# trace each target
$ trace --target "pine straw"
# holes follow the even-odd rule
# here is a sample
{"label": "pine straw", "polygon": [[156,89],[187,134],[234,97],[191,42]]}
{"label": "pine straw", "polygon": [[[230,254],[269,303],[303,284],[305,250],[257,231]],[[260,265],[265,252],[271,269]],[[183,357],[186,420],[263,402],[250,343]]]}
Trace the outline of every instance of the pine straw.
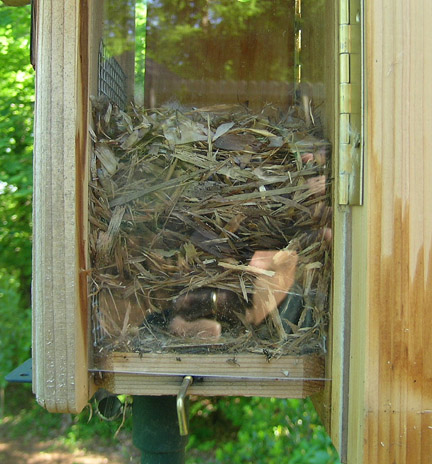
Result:
{"label": "pine straw", "polygon": [[[90,204],[90,248],[92,264],[94,334],[99,350],[217,352],[267,352],[272,354],[301,353],[322,350],[326,332],[330,275],[329,245],[323,238],[323,229],[330,226],[329,187],[324,195],[311,187],[308,180],[321,176],[329,177],[328,157],[329,143],[319,137],[319,128],[307,128],[294,109],[288,114],[282,115],[270,105],[257,115],[238,105],[221,105],[188,111],[174,106],[146,111],[136,108],[124,113],[101,99],[94,99],[95,132],[91,132],[95,143],[91,163]],[[248,325],[243,314],[252,303],[257,271],[248,264],[256,250],[293,250],[299,257],[296,273],[296,288],[302,303],[299,321],[281,321],[278,316],[270,317],[259,328]],[[167,331],[166,326],[152,323],[155,314],[164,315],[177,310],[179,299],[192,295],[210,295],[216,288],[227,301],[212,314],[222,322],[222,337],[216,342],[175,337]],[[209,310],[205,302],[181,309],[184,318],[208,317]],[[313,160],[304,161],[304,153],[322,153]],[[327,151],[327,165],[321,156]]]}

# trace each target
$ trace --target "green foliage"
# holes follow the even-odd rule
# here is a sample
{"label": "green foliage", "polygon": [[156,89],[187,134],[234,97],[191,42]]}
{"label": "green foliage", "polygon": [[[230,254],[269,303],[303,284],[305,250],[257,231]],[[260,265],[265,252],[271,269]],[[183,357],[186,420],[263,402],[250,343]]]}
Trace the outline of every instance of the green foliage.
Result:
{"label": "green foliage", "polygon": [[119,429],[131,436],[132,430],[132,420],[129,413],[125,423],[121,426],[121,419],[110,422],[102,419],[96,415],[90,415],[90,410],[86,409],[78,415],[73,417],[69,425],[65,431],[62,442],[70,448],[73,449],[77,447],[85,447],[97,437],[99,444],[107,446],[118,445],[120,438],[115,435]]}
{"label": "green foliage", "polygon": [[[54,448],[65,448],[71,451],[79,449],[93,449],[97,447],[102,450],[109,452],[122,450],[124,446],[131,447],[131,418],[129,414],[124,424],[119,420],[112,422],[108,422],[101,419],[95,414],[93,409],[90,405],[77,415],[49,413],[35,402],[29,385],[19,385],[15,384],[7,386],[6,393],[7,400],[5,416],[0,422],[0,436],[11,439],[19,439],[24,445],[35,442],[50,441]],[[125,449],[123,453],[127,459],[131,450]],[[121,430],[117,437],[116,434],[121,425]],[[122,444],[126,439],[127,445]],[[129,458],[124,461],[129,463]]]}
{"label": "green foliage", "polygon": [[[310,401],[267,398],[246,398],[228,397],[226,398],[196,398],[191,401],[190,414],[190,436],[187,451],[187,464],[282,464],[340,464],[339,459]],[[121,449],[123,441],[127,438],[129,448],[132,429],[130,409],[127,410],[126,421],[122,425],[122,418],[112,422],[102,420],[88,408],[76,416],[61,414],[50,414],[34,403],[28,403],[30,392],[26,386],[13,386],[16,390],[15,401],[7,407],[6,416],[0,429],[8,426],[7,435],[12,438],[21,438],[23,442],[35,440],[54,440],[58,446],[63,446],[71,450],[91,448],[95,441],[106,450]],[[131,452],[123,449],[124,456]],[[121,430],[117,437],[116,433],[121,425]],[[121,400],[127,403],[127,397]]]}
{"label": "green foliage", "polygon": [[30,32],[30,8],[15,8],[1,6],[0,11],[0,51],[2,66],[0,85],[0,240],[0,268],[10,270],[21,282],[20,291],[24,299],[24,305],[29,305],[29,287],[31,275],[31,221],[33,117],[34,85],[34,74],[29,62]]}
{"label": "green foliage", "polygon": [[62,416],[57,414],[50,414],[38,405],[34,400],[32,394],[30,385],[22,384],[10,384],[6,389],[6,401],[5,414],[0,423],[3,426],[2,435],[11,438],[21,438],[24,442],[33,440],[36,436],[39,441],[52,438],[55,431],[61,426]]}
{"label": "green foliage", "polygon": [[31,334],[30,319],[31,244],[32,146],[34,87],[33,74],[29,61],[30,9],[0,6],[0,54],[2,65],[0,85],[0,269],[0,389],[5,385],[4,376],[30,356],[30,338]]}
{"label": "green foliage", "polygon": [[20,284],[18,280],[12,273],[4,271],[0,268],[0,313],[1,317],[0,330],[0,388],[4,388],[6,384],[5,379],[6,375],[26,359],[30,356],[31,336],[31,319],[29,310],[23,310],[21,305]]}
{"label": "green foliage", "polygon": [[215,464],[240,464],[252,462],[259,464],[335,464],[340,462],[336,452],[310,401],[297,400],[293,399],[285,400],[270,398],[223,398],[214,401],[200,400],[193,404],[191,409],[195,414],[191,419],[191,428],[192,434],[189,445],[189,450],[196,449],[207,453],[211,448],[215,452],[203,460],[196,456],[189,459],[188,464],[210,463]]}

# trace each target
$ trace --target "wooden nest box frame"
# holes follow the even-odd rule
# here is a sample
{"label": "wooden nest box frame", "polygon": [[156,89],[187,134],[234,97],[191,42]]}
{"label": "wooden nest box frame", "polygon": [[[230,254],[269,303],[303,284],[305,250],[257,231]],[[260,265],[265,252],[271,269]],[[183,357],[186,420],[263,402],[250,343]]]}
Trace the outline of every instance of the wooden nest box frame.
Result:
{"label": "wooden nest box frame", "polygon": [[[51,412],[80,412],[97,389],[102,387],[116,394],[149,395],[177,395],[184,376],[191,375],[196,379],[189,392],[198,395],[234,395],[303,398],[311,395],[344,462],[427,462],[432,453],[431,365],[428,309],[431,305],[430,277],[432,232],[432,213],[427,201],[432,195],[429,178],[432,173],[431,146],[432,97],[429,83],[423,78],[432,72],[432,42],[426,20],[431,17],[432,8],[427,1],[395,0],[322,0],[325,15],[318,24],[312,21],[315,2],[297,0],[292,4],[293,17],[301,15],[303,47],[294,48],[291,63],[298,82],[292,97],[300,102],[307,118],[315,115],[310,106],[316,73],[322,77],[320,88],[325,94],[325,101],[317,91],[312,103],[320,107],[324,136],[332,144],[332,241],[332,278],[329,332],[325,352],[277,356],[247,352],[191,353],[112,350],[99,359],[92,330],[92,270],[90,212],[94,121],[90,98],[98,93],[98,64],[102,35],[100,2],[39,0],[34,3],[36,23],[33,48],[36,71],[34,229],[33,334],[34,390],[39,402]],[[180,85],[177,74],[148,60],[146,66],[162,79]],[[126,77],[133,72],[134,63],[126,52],[118,61]],[[157,94],[143,93],[144,102],[158,106]],[[134,89],[129,82],[123,89],[127,102]]]}

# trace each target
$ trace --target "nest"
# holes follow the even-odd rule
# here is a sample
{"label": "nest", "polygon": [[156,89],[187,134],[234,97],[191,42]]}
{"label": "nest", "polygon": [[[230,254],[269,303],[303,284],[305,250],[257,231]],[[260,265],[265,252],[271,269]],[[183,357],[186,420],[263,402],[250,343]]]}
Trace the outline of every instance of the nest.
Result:
{"label": "nest", "polygon": [[[133,351],[240,352],[245,351],[287,354],[321,351],[325,339],[330,268],[329,143],[321,137],[319,128],[307,126],[296,107],[284,115],[270,105],[257,114],[240,105],[219,105],[191,110],[175,105],[149,110],[134,108],[124,112],[99,97],[93,100],[95,129],[92,133],[94,144],[91,162],[90,201],[90,251],[92,263],[92,310],[95,342],[100,350]],[[186,324],[177,327],[175,321]]]}

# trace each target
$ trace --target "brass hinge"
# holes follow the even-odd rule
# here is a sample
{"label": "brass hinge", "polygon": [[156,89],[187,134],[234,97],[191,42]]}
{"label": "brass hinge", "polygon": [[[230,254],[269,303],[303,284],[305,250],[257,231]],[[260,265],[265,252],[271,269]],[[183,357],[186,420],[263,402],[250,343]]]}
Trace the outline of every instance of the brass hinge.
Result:
{"label": "brass hinge", "polygon": [[338,204],[343,205],[361,205],[363,201],[363,129],[362,110],[363,106],[362,75],[362,0],[340,0],[339,17],[339,123]]}

